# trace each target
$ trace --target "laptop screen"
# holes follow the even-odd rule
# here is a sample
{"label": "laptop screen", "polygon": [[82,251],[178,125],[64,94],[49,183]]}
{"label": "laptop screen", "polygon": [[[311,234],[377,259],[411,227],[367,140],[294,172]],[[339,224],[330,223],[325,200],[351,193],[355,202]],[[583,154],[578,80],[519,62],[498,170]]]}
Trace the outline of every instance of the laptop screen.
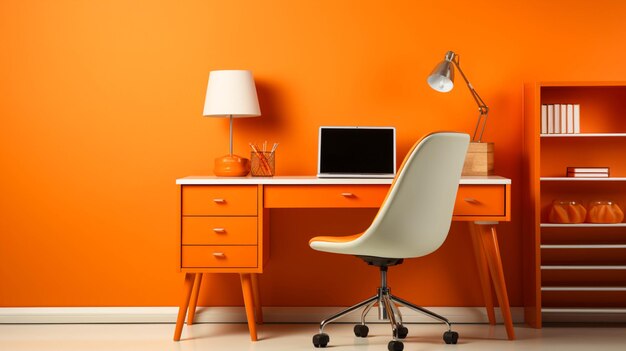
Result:
{"label": "laptop screen", "polygon": [[395,176],[396,164],[396,151],[395,128],[391,127],[347,127],[321,126],[319,132],[318,177],[370,177],[391,178]]}

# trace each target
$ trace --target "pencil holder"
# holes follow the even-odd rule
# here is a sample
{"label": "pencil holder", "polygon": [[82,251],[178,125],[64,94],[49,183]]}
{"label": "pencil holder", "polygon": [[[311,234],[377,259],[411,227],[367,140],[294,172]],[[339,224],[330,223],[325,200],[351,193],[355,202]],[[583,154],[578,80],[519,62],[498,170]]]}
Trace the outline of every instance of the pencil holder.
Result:
{"label": "pencil holder", "polygon": [[275,172],[275,152],[256,152],[252,151],[251,154],[251,175],[258,177],[269,177],[274,176]]}

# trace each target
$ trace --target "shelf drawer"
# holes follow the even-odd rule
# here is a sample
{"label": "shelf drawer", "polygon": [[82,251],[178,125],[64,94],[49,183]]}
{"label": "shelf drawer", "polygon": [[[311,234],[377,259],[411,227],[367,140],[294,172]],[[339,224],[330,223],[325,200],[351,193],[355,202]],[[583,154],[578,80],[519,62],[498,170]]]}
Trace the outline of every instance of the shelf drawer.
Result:
{"label": "shelf drawer", "polygon": [[257,186],[253,185],[236,185],[214,186],[190,185],[182,187],[182,211],[183,215],[212,215],[216,216],[225,215],[240,215],[257,216]]}
{"label": "shelf drawer", "polygon": [[183,217],[182,222],[182,245],[257,245],[257,217]]}
{"label": "shelf drawer", "polygon": [[319,185],[315,186],[283,185],[270,185],[264,187],[264,206],[268,208],[371,208],[380,207],[389,189],[389,185]]}
{"label": "shelf drawer", "polygon": [[454,211],[454,216],[504,216],[506,211],[505,204],[505,186],[483,185],[461,185],[458,190],[457,197],[455,204]]}
{"label": "shelf drawer", "polygon": [[182,246],[182,268],[252,268],[257,267],[257,246],[253,245],[248,245],[244,246]]}

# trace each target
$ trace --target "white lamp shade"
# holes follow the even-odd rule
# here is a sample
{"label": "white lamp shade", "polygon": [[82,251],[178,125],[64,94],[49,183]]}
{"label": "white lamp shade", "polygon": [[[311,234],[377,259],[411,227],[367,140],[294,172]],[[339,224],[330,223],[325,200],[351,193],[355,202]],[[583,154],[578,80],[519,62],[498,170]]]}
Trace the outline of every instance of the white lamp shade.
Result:
{"label": "white lamp shade", "polygon": [[454,68],[449,60],[445,60],[438,64],[428,77],[427,81],[431,88],[437,91],[442,92],[448,92],[453,89],[454,83]]}
{"label": "white lamp shade", "polygon": [[204,109],[203,115],[217,117],[255,117],[261,115],[254,80],[251,71],[245,70],[219,70],[210,72],[206,94]]}

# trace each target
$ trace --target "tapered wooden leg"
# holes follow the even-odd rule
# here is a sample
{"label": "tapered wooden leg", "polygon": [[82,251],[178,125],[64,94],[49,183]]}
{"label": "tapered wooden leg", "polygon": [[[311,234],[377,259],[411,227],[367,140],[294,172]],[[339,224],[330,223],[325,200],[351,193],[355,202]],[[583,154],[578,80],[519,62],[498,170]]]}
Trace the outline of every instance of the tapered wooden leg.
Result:
{"label": "tapered wooden leg", "polygon": [[492,291],[491,279],[487,262],[485,256],[481,238],[476,226],[473,222],[468,222],[474,250],[475,257],[477,265],[484,301],[489,322],[492,326],[496,324],[494,308],[494,303]]}
{"label": "tapered wooden leg", "polygon": [[187,314],[187,325],[192,325],[194,321],[197,304],[201,284],[203,275],[202,273],[196,273],[194,279],[193,287]]}
{"label": "tapered wooden leg", "polygon": [[243,295],[246,314],[250,335],[251,341],[257,341],[257,337],[256,326],[254,318],[254,301],[252,285],[252,281],[251,274],[247,273],[241,273],[240,275]]}
{"label": "tapered wooden leg", "polygon": [[258,278],[258,274],[251,274],[251,278],[253,295],[253,299],[255,308],[255,312],[256,322],[259,324],[263,324],[263,318],[262,305],[260,299],[260,291]]}
{"label": "tapered wooden leg", "polygon": [[184,288],[184,292],[179,306],[179,310],[175,330],[174,337],[174,341],[179,341],[181,337],[185,316],[188,307],[193,285],[194,279],[194,273],[185,273]]}
{"label": "tapered wooden leg", "polygon": [[485,254],[489,268],[502,315],[509,340],[514,340],[515,336],[509,302],[500,255],[495,226],[491,224],[482,224],[477,226],[480,233]]}

